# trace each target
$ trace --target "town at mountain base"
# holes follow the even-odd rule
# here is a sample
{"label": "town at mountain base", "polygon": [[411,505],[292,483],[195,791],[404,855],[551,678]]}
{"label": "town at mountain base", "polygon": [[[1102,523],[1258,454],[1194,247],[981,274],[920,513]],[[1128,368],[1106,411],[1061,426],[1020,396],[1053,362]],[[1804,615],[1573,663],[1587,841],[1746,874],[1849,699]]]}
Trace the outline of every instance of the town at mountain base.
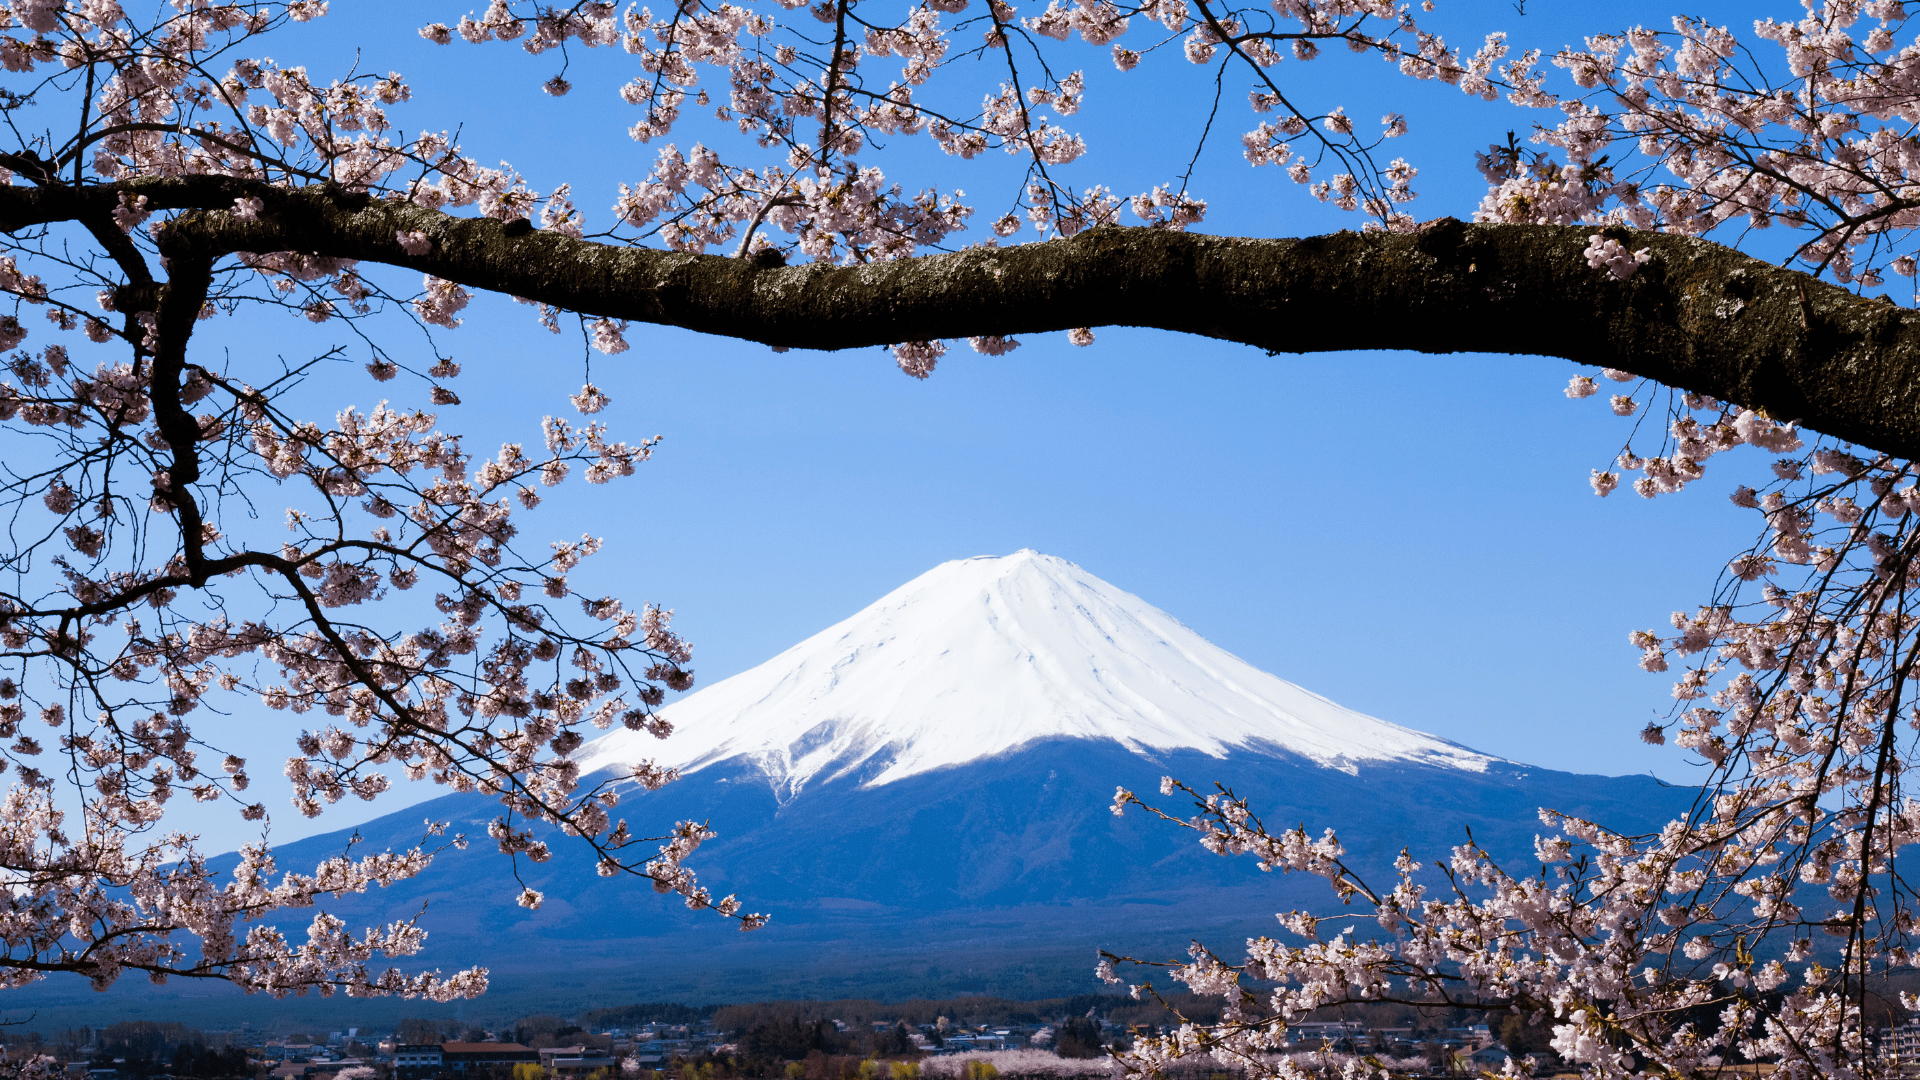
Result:
{"label": "town at mountain base", "polygon": [[[1211,856],[1187,832],[1134,813],[1119,819],[1107,811],[1116,785],[1155,795],[1161,775],[1232,786],[1272,826],[1336,829],[1355,866],[1382,879],[1402,847],[1430,865],[1469,837],[1503,858],[1529,859],[1542,805],[1624,829],[1654,829],[1684,810],[1696,793],[1642,777],[1606,778],[1530,768],[1359,714],[1245,664],[1150,605],[1057,558],[1025,553],[946,564],[775,659],[669,707],[678,732],[663,742],[619,732],[576,753],[587,768],[611,770],[647,755],[686,774],[658,792],[627,791],[619,812],[639,828],[705,820],[720,834],[688,862],[710,888],[775,915],[769,928],[743,935],[714,914],[690,912],[641,881],[598,877],[589,853],[554,835],[551,862],[519,865],[523,881],[546,896],[538,912],[514,905],[519,887],[485,833],[499,806],[480,794],[450,795],[361,825],[357,853],[412,843],[429,817],[477,840],[466,851],[446,851],[417,879],[327,905],[354,926],[425,913],[429,949],[413,963],[447,969],[480,963],[493,969],[493,991],[456,1009],[472,1015],[586,1008],[633,1000],[732,1001],[790,997],[907,997],[977,992],[1029,998],[1090,991],[1096,947],[1176,958],[1196,935],[1227,949],[1250,935],[1278,932],[1274,911],[1340,908],[1322,880],[1260,872],[1250,859]],[[262,1005],[212,988],[139,987],[110,994],[122,1014],[137,1003],[197,1016]],[[49,981],[9,996],[15,1008],[99,1009],[105,1002],[80,987]],[[349,831],[279,847],[280,866],[299,868],[348,848]],[[418,1004],[338,1003],[354,1016],[439,1012]]]}

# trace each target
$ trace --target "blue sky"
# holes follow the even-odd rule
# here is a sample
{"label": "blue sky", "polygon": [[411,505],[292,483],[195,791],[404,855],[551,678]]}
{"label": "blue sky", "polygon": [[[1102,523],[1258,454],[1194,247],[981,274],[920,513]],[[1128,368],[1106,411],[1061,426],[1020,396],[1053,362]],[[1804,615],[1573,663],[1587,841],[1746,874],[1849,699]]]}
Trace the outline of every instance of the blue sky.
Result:
{"label": "blue sky", "polygon": [[[1568,771],[1694,776],[1678,750],[1641,746],[1636,732],[1668,707],[1667,678],[1640,673],[1626,635],[1705,599],[1713,576],[1759,524],[1725,501],[1746,463],[1716,462],[1691,492],[1655,501],[1591,495],[1587,471],[1608,463],[1626,428],[1598,401],[1562,397],[1573,364],[1500,352],[1520,346],[1489,326],[1485,354],[1358,353],[1268,357],[1253,349],[1152,331],[1105,329],[1089,349],[1046,335],[999,359],[956,348],[924,384],[903,376],[882,349],[790,354],[671,329],[635,328],[627,355],[593,358],[592,378],[614,397],[606,418],[620,437],[666,436],[657,456],[632,479],[602,488],[568,485],[522,525],[527,538],[604,535],[608,548],[573,577],[576,585],[676,608],[702,686],[756,664],[944,560],[1032,547],[1070,560],[1161,607],[1246,660],[1352,707],[1511,758]],[[639,179],[656,151],[624,136],[635,115],[611,91],[635,70],[622,52],[574,57],[574,94],[557,101],[536,91],[559,63],[508,47],[430,46],[411,33],[422,21],[457,18],[460,7],[340,3],[332,16],[276,45],[275,58],[328,78],[360,52],[361,69],[407,73],[417,100],[393,112],[402,128],[465,126],[464,145],[484,162],[508,159],[541,191],[568,179],[593,226],[604,226],[617,183]],[[1366,123],[1390,108],[1408,113],[1414,131],[1393,146],[1422,168],[1416,216],[1469,216],[1483,189],[1471,153],[1534,117],[1342,56],[1280,70],[1317,107],[1341,103]],[[541,415],[566,412],[587,360],[578,339],[542,333],[523,306],[483,299],[442,343],[466,368],[442,425],[469,433],[471,451],[508,439],[537,443]],[[1183,168],[1208,103],[1196,68],[1159,63],[1122,78],[1099,50],[1076,46],[1070,64],[1088,69],[1089,105],[1072,123],[1093,149],[1071,175],[1127,193],[1166,181]],[[1205,231],[1242,235],[1302,235],[1359,223],[1316,204],[1278,171],[1253,171],[1238,158],[1238,135],[1252,120],[1231,92],[1194,186],[1212,205]],[[1535,1],[1523,16],[1507,3],[1442,9],[1440,25],[1470,51],[1484,30],[1508,28],[1517,44],[1563,45],[1580,33],[1667,21],[1660,7],[1616,5],[1591,22],[1588,7]],[[916,144],[867,158],[907,184],[965,188],[989,221],[1010,196],[1006,162],[957,163]],[[439,790],[406,785],[371,807],[342,805],[314,823],[298,822],[267,775],[283,750],[264,745],[260,774],[281,840],[384,813]],[[317,412],[420,393],[420,385],[331,376],[311,388]],[[319,337],[275,320],[227,330],[234,349],[283,349]],[[726,136],[693,126],[678,142]]]}

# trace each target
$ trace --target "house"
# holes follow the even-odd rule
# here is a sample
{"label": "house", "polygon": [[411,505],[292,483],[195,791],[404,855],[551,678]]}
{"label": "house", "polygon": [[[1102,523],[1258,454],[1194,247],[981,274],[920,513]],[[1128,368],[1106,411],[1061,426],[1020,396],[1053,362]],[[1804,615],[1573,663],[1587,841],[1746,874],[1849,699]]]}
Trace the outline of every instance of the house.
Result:
{"label": "house", "polygon": [[619,1071],[617,1059],[611,1055],[589,1050],[583,1045],[566,1047],[543,1048],[538,1051],[540,1063],[552,1075],[564,1077],[583,1077],[597,1070]]}
{"label": "house", "polygon": [[441,1044],[442,1070],[458,1076],[478,1067],[499,1065],[510,1066],[522,1063],[539,1063],[541,1054],[536,1050],[516,1043],[492,1042],[481,1043],[447,1042]]}
{"label": "house", "polygon": [[1287,1037],[1289,1041],[1317,1045],[1323,1043],[1336,1043],[1343,1039],[1349,1039],[1360,1034],[1363,1026],[1357,1022],[1345,1021],[1302,1021],[1288,1026]]}
{"label": "house", "polygon": [[1458,1055],[1455,1060],[1463,1063],[1466,1071],[1472,1072],[1489,1071],[1498,1071],[1503,1069],[1511,1056],[1505,1047],[1496,1044]]}
{"label": "house", "polygon": [[1532,1052],[1525,1056],[1535,1076],[1548,1076],[1564,1067],[1559,1054],[1552,1052]]}
{"label": "house", "polygon": [[1903,1077],[1920,1076],[1920,1021],[1911,1020],[1896,1027],[1880,1029],[1879,1049],[1882,1061],[1895,1067],[1896,1074]]}
{"label": "house", "polygon": [[438,1075],[444,1066],[442,1047],[438,1044],[394,1044],[392,1048],[394,1080],[430,1080]]}
{"label": "house", "polygon": [[1389,1052],[1400,1053],[1403,1048],[1410,1052],[1415,1033],[1411,1027],[1386,1027],[1371,1030],[1367,1036],[1368,1049],[1376,1053]]}

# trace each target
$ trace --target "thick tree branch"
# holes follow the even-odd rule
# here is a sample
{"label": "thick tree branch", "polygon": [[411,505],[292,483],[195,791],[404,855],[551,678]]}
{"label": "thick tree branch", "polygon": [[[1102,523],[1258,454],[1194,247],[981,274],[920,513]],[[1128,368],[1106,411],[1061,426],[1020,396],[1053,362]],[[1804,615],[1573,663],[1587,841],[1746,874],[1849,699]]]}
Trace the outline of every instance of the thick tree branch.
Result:
{"label": "thick tree branch", "polygon": [[[1751,407],[1881,451],[1920,459],[1920,312],[1865,298],[1711,242],[1659,234],[1614,231],[1630,248],[1650,247],[1656,258],[1628,281],[1615,281],[1583,259],[1592,227],[1465,224],[1445,218],[1413,234],[1338,234],[1300,239],[1242,239],[1106,226],[1069,239],[848,267],[768,267],[746,260],[593,243],[546,232],[512,236],[500,221],[461,217],[329,188],[284,189],[229,180],[216,183],[134,180],[153,206],[224,206],[239,195],[260,195],[268,209],[250,223],[218,210],[182,216],[160,238],[169,259],[208,260],[236,251],[293,250],[391,264],[589,314],[669,325],[781,346],[838,349],[919,340],[1119,325],[1156,327],[1296,353],[1365,349],[1532,354],[1621,369]],[[15,229],[77,203],[119,197],[107,187],[63,193],[0,188],[0,223]],[[427,255],[408,256],[395,239],[400,231],[423,231],[435,241]]]}

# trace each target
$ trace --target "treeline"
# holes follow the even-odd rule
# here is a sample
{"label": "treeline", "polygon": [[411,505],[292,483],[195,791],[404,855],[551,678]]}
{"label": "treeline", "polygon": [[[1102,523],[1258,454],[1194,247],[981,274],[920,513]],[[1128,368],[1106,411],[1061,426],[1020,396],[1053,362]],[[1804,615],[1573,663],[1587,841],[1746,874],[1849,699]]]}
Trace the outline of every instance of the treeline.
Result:
{"label": "treeline", "polygon": [[632,1028],[652,1024],[668,1024],[677,1025],[697,1023],[709,1019],[721,1007],[717,1005],[691,1006],[677,1003],[650,1002],[618,1007],[592,1009],[579,1014],[579,1022],[585,1028],[597,1031],[615,1027]]}
{"label": "treeline", "polygon": [[539,1014],[515,1020],[509,1032],[503,1032],[501,1036],[512,1042],[537,1049],[561,1046],[582,1045],[597,1051],[611,1051],[611,1041],[581,1025],[550,1014]]}
{"label": "treeline", "polygon": [[797,1017],[751,1026],[738,1034],[738,1056],[757,1061],[794,1061],[817,1055],[881,1059],[912,1056],[918,1053],[908,1028],[903,1022],[879,1031],[839,1030],[828,1020],[801,1021]]}
{"label": "treeline", "polygon": [[403,1017],[395,1023],[394,1037],[397,1042],[405,1044],[428,1045],[454,1041],[478,1042],[487,1039],[487,1029],[465,1024],[458,1020],[411,1017]]}
{"label": "treeline", "polygon": [[611,1052],[613,1040],[596,1033],[608,1026],[625,1026],[618,1020],[599,1022],[596,1013],[622,1014],[625,1010],[603,1009],[583,1014],[580,1022],[550,1014],[536,1014],[522,1017],[502,1027],[482,1028],[451,1020],[438,1020],[407,1017],[396,1022],[394,1032],[395,1041],[407,1044],[434,1044],[452,1041],[481,1042],[493,1037],[537,1049],[561,1046],[581,1045],[598,1052]]}
{"label": "treeline", "polygon": [[[1172,1011],[1154,1000],[1139,1001],[1117,994],[1085,994],[1034,1000],[1019,1000],[977,995],[939,999],[922,998],[896,1002],[862,999],[775,1001],[726,1005],[649,1002],[584,1010],[568,1023],[552,1017],[523,1017],[501,1032],[558,1032],[563,1026],[590,1033],[616,1028],[629,1030],[655,1024],[676,1025],[710,1022],[716,1030],[738,1035],[759,1027],[838,1020],[850,1026],[866,1028],[876,1021],[897,1021],[914,1028],[946,1018],[952,1025],[1057,1024],[1072,1016],[1092,1016],[1120,1025],[1161,1025],[1177,1019]],[[398,1033],[421,1042],[464,1037],[457,1021],[400,1020]],[[1175,993],[1166,1000],[1193,1022],[1216,1023],[1220,1014],[1220,1000]]]}
{"label": "treeline", "polygon": [[163,1073],[183,1077],[243,1077],[252,1075],[245,1048],[211,1040],[204,1033],[177,1022],[131,1021],[112,1025],[102,1029],[81,1028],[61,1030],[49,1039],[37,1031],[7,1032],[8,1048],[31,1053],[52,1053],[69,1060],[83,1058],[109,1061],[121,1076],[145,1077]]}
{"label": "treeline", "polygon": [[[677,1062],[672,1070],[640,1073],[639,1080],[931,1080],[917,1063],[904,1061],[885,1062],[856,1055],[830,1055],[815,1051],[802,1060],[783,1063],[735,1056],[713,1057],[703,1056],[692,1061]],[[998,1080],[998,1070],[982,1062],[977,1062],[962,1080]]]}
{"label": "treeline", "polygon": [[[1163,1023],[1174,1015],[1161,1005],[1112,994],[1087,994],[1027,1001],[979,996],[939,999],[917,999],[892,1003],[863,999],[779,1001],[723,1006],[711,1013],[714,1028],[736,1034],[776,1024],[838,1020],[852,1027],[867,1027],[877,1021],[896,1021],[916,1028],[946,1018],[951,1025],[966,1026],[1009,1024],[1053,1024],[1071,1017],[1093,1015],[1119,1024]],[[1219,1018],[1219,1001],[1182,994],[1174,1003],[1188,1012],[1190,1018],[1209,1021]]]}

